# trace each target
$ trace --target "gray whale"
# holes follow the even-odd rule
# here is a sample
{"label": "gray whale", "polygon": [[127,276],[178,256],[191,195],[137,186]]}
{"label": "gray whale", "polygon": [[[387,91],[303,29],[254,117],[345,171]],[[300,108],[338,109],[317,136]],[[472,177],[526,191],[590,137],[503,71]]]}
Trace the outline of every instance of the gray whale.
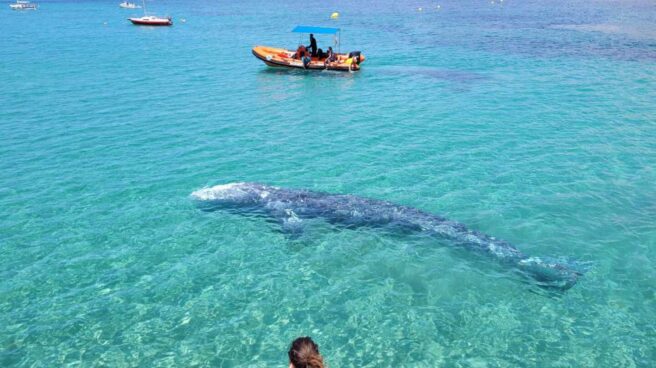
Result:
{"label": "gray whale", "polygon": [[411,207],[399,205],[384,201],[348,195],[324,193],[306,190],[288,189],[254,183],[232,183],[201,189],[193,192],[191,196],[203,208],[207,210],[221,209],[246,214],[261,214],[277,220],[285,231],[295,232],[301,230],[303,219],[322,218],[331,223],[348,227],[367,227],[396,229],[411,232],[420,232],[430,236],[448,240],[448,244],[460,247],[486,255],[515,270],[526,276],[541,287],[567,290],[576,284],[578,278],[581,274],[566,263],[527,256],[509,243],[476,231],[469,230],[465,225]]}

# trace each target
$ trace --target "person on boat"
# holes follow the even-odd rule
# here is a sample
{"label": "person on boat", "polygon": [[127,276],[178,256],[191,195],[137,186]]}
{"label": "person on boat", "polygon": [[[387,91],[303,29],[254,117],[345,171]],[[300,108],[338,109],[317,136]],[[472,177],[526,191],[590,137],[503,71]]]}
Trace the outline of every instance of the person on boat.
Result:
{"label": "person on boat", "polygon": [[333,50],[332,47],[328,47],[328,49],[326,53],[326,57],[327,61],[332,62],[336,61],[336,55]]}
{"label": "person on boat", "polygon": [[326,56],[326,58],[324,62],[326,66],[331,63],[335,62],[337,58],[336,55],[333,50],[332,47],[328,47],[328,49],[325,56]]}
{"label": "person on boat", "polygon": [[293,341],[288,352],[289,362],[289,368],[324,368],[324,364],[323,359],[319,352],[319,346],[309,337],[299,337]]}
{"label": "person on boat", "polygon": [[293,57],[295,59],[301,59],[307,54],[307,50],[305,46],[303,45],[299,45],[295,54]]}
{"label": "person on boat", "polygon": [[309,65],[312,60],[309,53],[307,51],[303,57],[302,56],[303,67],[307,69]]}
{"label": "person on boat", "polygon": [[313,35],[314,34],[310,34],[310,45],[307,47],[310,49],[312,57],[316,57],[317,55],[317,44],[316,40]]}

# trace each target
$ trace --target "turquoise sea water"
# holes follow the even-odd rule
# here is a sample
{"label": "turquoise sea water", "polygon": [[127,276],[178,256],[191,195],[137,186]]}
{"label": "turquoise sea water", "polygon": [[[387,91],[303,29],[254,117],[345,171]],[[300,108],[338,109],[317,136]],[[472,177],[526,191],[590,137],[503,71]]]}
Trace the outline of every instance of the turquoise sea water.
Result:
{"label": "turquoise sea water", "polygon": [[[13,13],[5,3],[0,13],[0,367],[17,366],[287,366],[287,345],[300,334],[313,336],[331,367],[365,366],[526,367],[648,367],[656,365],[656,9],[652,1],[361,1],[153,1],[148,4],[151,11],[174,16],[172,28],[139,28],[124,19],[139,12],[119,9],[117,1],[41,2],[38,12]],[[545,257],[566,257],[589,265],[577,286],[559,296],[542,293],[488,260],[428,239],[367,229],[342,230],[316,223],[299,242],[290,240],[264,219],[199,210],[188,195],[201,187],[236,181],[251,181],[382,199],[436,213],[513,243],[525,253]],[[268,69],[249,53],[255,44],[295,47],[299,37],[288,32],[296,23],[342,27],[342,51],[360,49],[368,56],[360,74],[284,72]],[[327,19],[334,9],[342,12],[338,22]]]}

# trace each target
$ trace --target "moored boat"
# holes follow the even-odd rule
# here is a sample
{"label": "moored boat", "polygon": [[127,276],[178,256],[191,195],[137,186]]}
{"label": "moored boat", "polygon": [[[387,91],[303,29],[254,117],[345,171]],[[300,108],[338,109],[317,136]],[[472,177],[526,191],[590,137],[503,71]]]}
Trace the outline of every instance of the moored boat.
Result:
{"label": "moored boat", "polygon": [[118,5],[122,8],[129,9],[134,9],[141,8],[141,6],[137,5],[137,4],[126,1],[124,1]]}
{"label": "moored boat", "polygon": [[145,0],[143,2],[144,16],[140,17],[132,17],[127,19],[135,25],[158,26],[172,26],[173,22],[171,17],[160,17],[152,15],[147,15],[146,10],[146,5]]}
{"label": "moored boat", "polygon": [[11,4],[9,5],[11,9],[16,10],[36,10],[37,8],[37,4],[24,0],[17,0],[16,3]]}
{"label": "moored boat", "polygon": [[[314,54],[307,52],[305,46],[301,46],[295,51],[282,48],[263,46],[256,46],[251,50],[254,56],[264,62],[267,66],[294,69],[315,70],[356,71],[360,70],[360,65],[365,59],[364,55],[359,51],[354,51],[346,54],[337,52],[331,56],[325,53],[315,51]],[[339,45],[339,28],[333,28],[298,26],[291,31],[297,33],[322,34],[334,35],[335,39],[335,45]]]}
{"label": "moored boat", "polygon": [[171,17],[167,17],[147,16],[139,17],[128,18],[133,24],[138,25],[161,26],[171,26],[173,23]]}

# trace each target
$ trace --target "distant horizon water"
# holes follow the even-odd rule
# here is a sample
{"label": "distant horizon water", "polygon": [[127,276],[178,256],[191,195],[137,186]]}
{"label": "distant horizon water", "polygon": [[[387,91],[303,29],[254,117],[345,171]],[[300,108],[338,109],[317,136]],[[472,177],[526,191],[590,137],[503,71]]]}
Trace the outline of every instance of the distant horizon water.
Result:
{"label": "distant horizon water", "polygon": [[[286,367],[288,346],[296,336],[312,336],[330,367],[388,367],[653,367],[656,363],[656,72],[656,3],[647,0],[503,1],[247,1],[147,1],[148,13],[173,16],[172,28],[133,27],[126,18],[143,14],[143,9],[122,10],[118,1],[38,1],[37,11],[12,11],[7,0],[0,10],[0,278],[0,367],[113,366]],[[387,233],[365,228],[342,229],[320,220],[310,222],[301,237],[290,238],[270,219],[199,208],[189,195],[200,188],[231,182],[254,182],[385,200],[443,216],[509,242],[526,254],[580,261],[588,269],[575,286],[563,293],[545,293],[488,259],[420,235]],[[289,31],[298,24],[341,27],[341,51],[362,50],[367,59],[359,73],[293,72],[270,69],[250,54],[255,44],[294,48],[305,39]],[[332,38],[318,35],[319,48],[332,44]]]}

